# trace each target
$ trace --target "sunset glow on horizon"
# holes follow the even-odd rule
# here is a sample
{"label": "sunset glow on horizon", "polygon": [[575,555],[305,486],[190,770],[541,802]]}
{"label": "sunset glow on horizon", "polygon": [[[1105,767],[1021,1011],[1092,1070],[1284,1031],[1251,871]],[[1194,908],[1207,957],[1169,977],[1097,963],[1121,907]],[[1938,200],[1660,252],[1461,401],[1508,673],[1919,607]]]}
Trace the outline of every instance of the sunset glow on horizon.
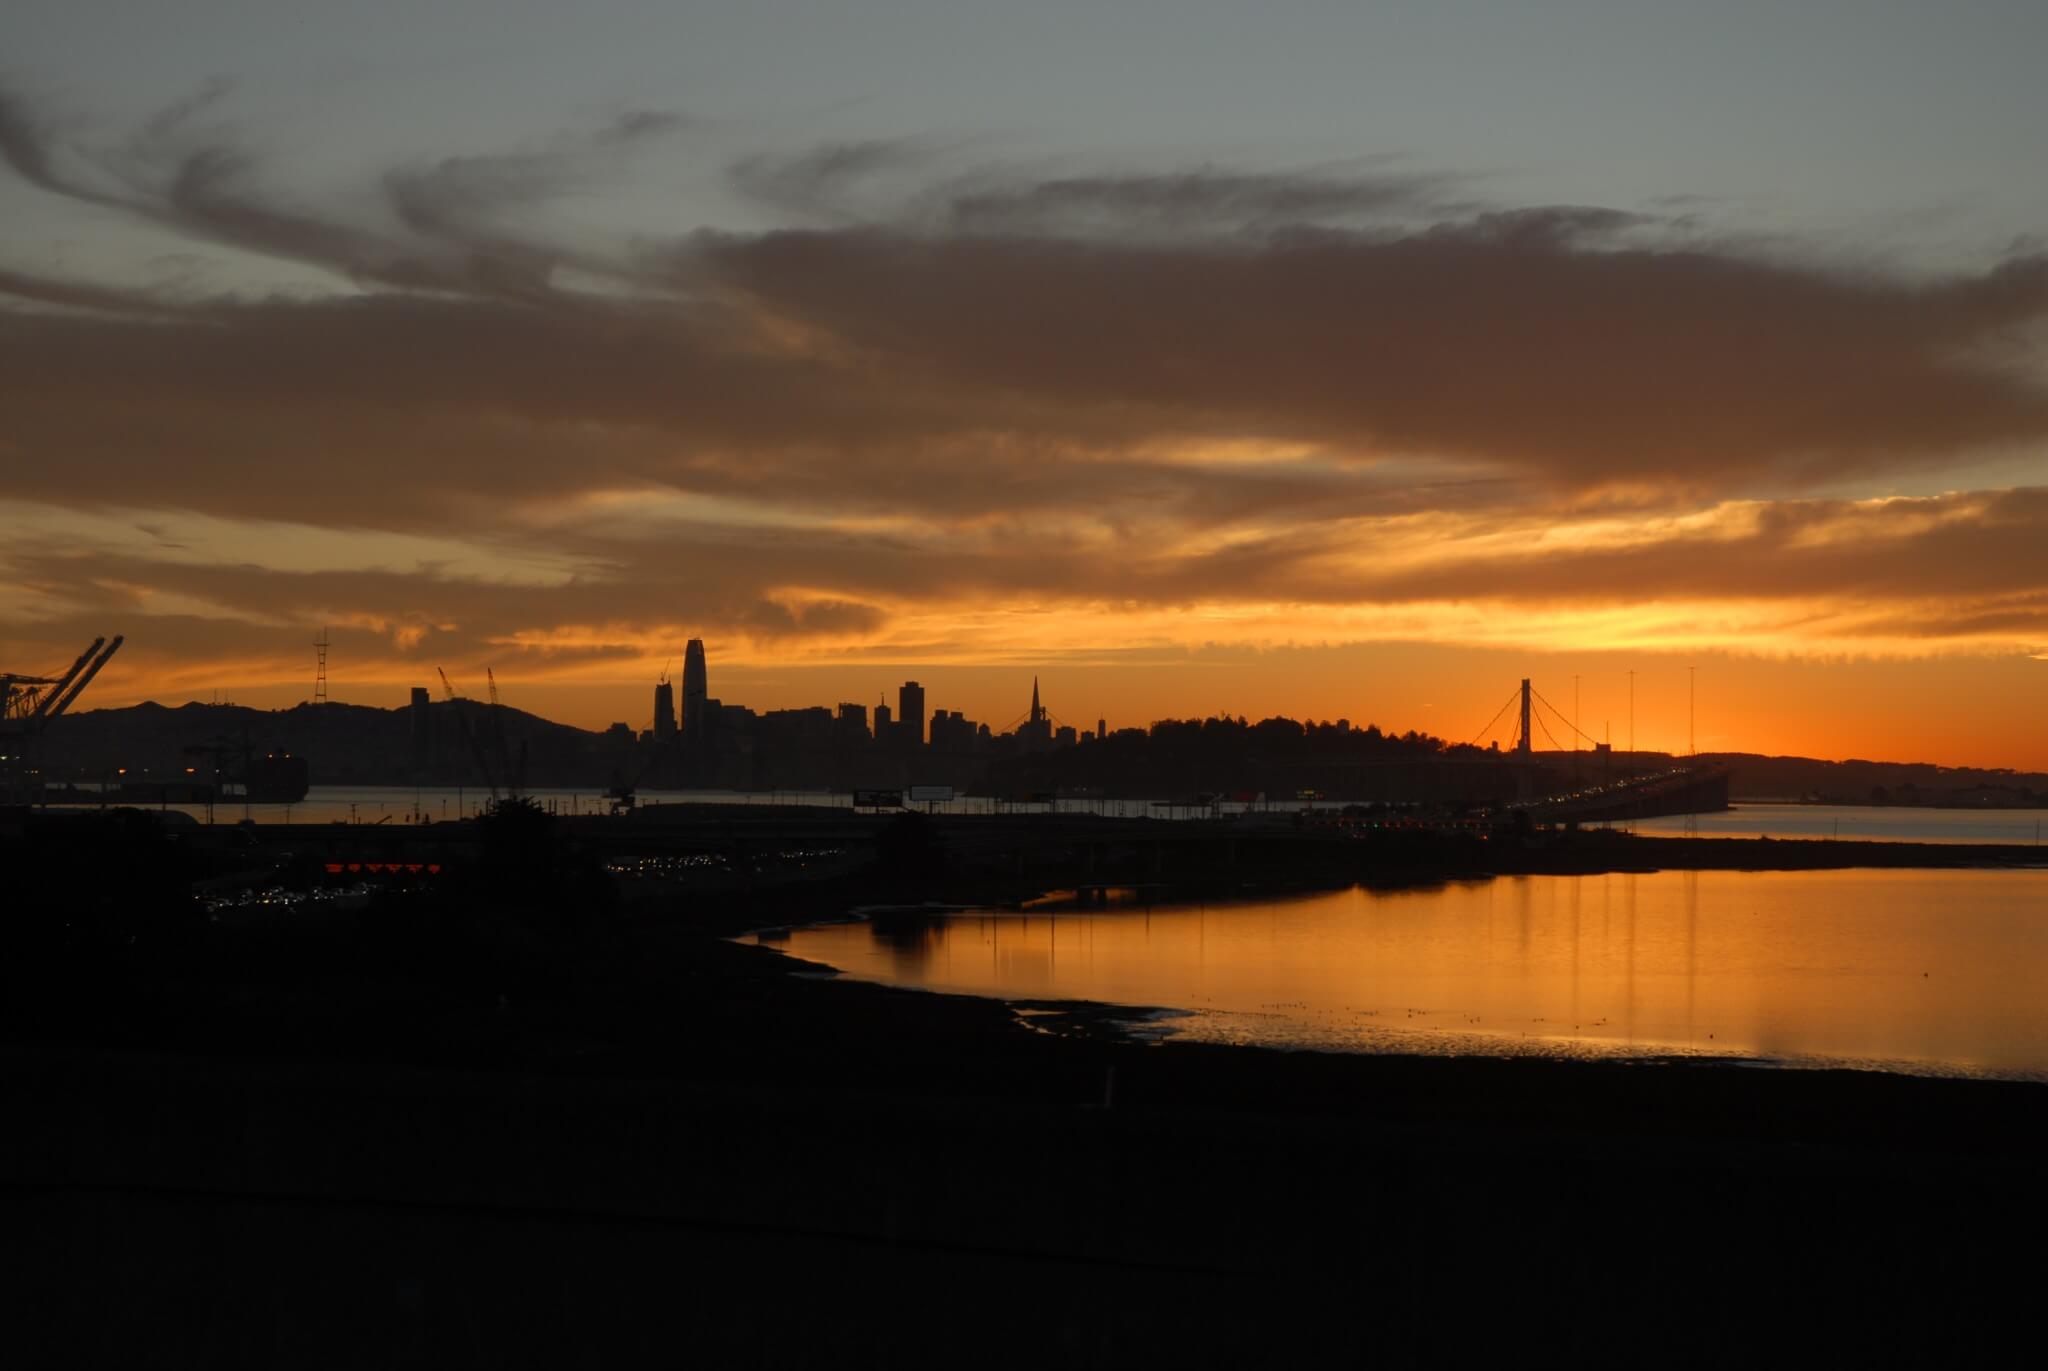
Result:
{"label": "sunset glow on horizon", "polygon": [[[510,704],[581,727],[646,726],[653,680],[693,637],[708,643],[715,696],[761,708],[871,700],[916,675],[934,702],[1000,726],[1040,676],[1057,713],[1083,727],[1222,713],[1354,720],[1466,742],[1524,675],[1592,737],[1634,726],[1639,745],[2048,769],[2048,260],[2029,237],[2046,205],[2022,187],[1967,200],[1872,127],[1851,140],[1871,160],[1810,181],[1762,151],[1738,168],[1689,146],[1690,125],[1650,123],[1627,149],[1597,105],[1556,114],[1548,160],[1510,129],[1483,136],[1447,92],[1315,103],[1343,74],[1294,48],[1304,104],[1293,116],[1203,112],[1175,79],[1124,124],[1101,122],[1127,92],[1090,76],[1091,40],[1008,20],[1076,85],[1058,119],[1000,82],[970,98],[874,33],[843,35],[861,73],[837,85],[806,65],[755,90],[720,80],[718,54],[758,40],[746,21],[626,6],[609,34],[564,41],[520,101],[466,58],[464,26],[423,20],[402,51],[352,20],[324,54],[258,20],[213,46],[166,32],[156,67],[81,66],[96,40],[53,9],[0,74],[0,566],[0,670],[49,672],[101,633],[128,636],[85,706],[215,699],[280,708],[311,697],[313,637],[329,634],[334,698],[393,707],[412,686],[496,676]],[[1758,99],[1794,110],[1805,87],[1861,109],[1876,75],[1833,65],[1788,31]],[[1395,5],[1373,33],[1358,53],[1436,41],[1428,19]],[[1989,96],[1943,115],[1956,142],[2015,117]],[[1916,33],[1921,61],[1986,64],[1990,50]],[[2025,153],[1988,134],[1972,147],[2017,184]],[[2024,52],[2023,34],[1952,40]]]}

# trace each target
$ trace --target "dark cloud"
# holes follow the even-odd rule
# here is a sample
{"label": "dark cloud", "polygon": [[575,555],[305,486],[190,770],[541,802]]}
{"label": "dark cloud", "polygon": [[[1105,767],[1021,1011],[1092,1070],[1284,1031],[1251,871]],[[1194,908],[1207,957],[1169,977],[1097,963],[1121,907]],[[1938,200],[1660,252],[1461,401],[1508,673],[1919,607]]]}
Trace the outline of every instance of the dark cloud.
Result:
{"label": "dark cloud", "polygon": [[[1066,177],[957,195],[948,203],[974,230],[882,225],[745,234],[697,232],[616,271],[618,290],[599,298],[561,293],[551,277],[573,250],[531,241],[506,225],[574,178],[575,156],[561,150],[428,162],[387,177],[388,228],[291,209],[262,194],[248,156],[220,143],[178,149],[182,119],[148,149],[127,207],[215,242],[322,265],[381,288],[368,299],[223,303],[176,327],[10,327],[4,345],[23,389],[91,386],[111,368],[154,405],[171,392],[185,416],[262,436],[268,453],[298,441],[278,412],[382,414],[438,432],[469,425],[458,468],[502,451],[501,472],[559,434],[613,432],[626,448],[662,447],[680,464],[763,453],[811,472],[860,460],[876,481],[925,454],[972,461],[1000,489],[1002,467],[1044,475],[1136,450],[1223,439],[1300,445],[1351,459],[1392,455],[1449,459],[1572,489],[1633,482],[1711,492],[1942,463],[2048,434],[2048,393],[2015,360],[2048,313],[2048,258],[1930,283],[1842,273],[1710,247],[1657,245],[1654,219],[1595,207],[1537,207],[1456,215],[1412,229],[1331,227],[1335,219],[1431,204],[1428,178],[1232,174]],[[922,154],[901,144],[830,147],[741,172],[800,201]],[[15,101],[0,106],[0,146],[22,176],[79,199],[102,193],[56,165],[49,129]],[[70,446],[90,452],[103,407],[70,404]],[[1214,238],[1156,239],[1148,224],[1259,226]],[[18,296],[62,297],[80,289],[14,272],[5,287]],[[218,453],[251,446],[204,432],[191,444]],[[379,443],[416,476],[420,453]],[[163,425],[158,443],[179,446],[179,425]],[[665,480],[634,456],[624,470]]]}
{"label": "dark cloud", "polygon": [[815,221],[856,222],[890,208],[889,200],[871,198],[872,182],[893,174],[922,172],[944,151],[938,144],[916,139],[877,139],[827,143],[795,153],[755,153],[738,158],[727,169],[729,180],[742,193],[767,207]]}
{"label": "dark cloud", "polygon": [[[2022,364],[2048,313],[2048,258],[1928,282],[1833,270],[1685,238],[1664,220],[1596,207],[1473,208],[1451,182],[1399,174],[947,175],[926,144],[852,144],[734,166],[746,192],[829,225],[760,233],[670,233],[627,262],[539,238],[528,212],[576,184],[591,150],[666,132],[672,121],[637,114],[561,147],[400,167],[348,214],[298,207],[264,186],[263,168],[200,122],[213,96],[167,113],[115,154],[80,160],[46,117],[0,91],[0,157],[29,183],[215,243],[330,268],[365,288],[325,298],[170,299],[0,269],[0,293],[43,308],[0,310],[0,496],[453,535],[588,568],[565,585],[503,585],[434,573],[285,574],[100,553],[63,565],[41,550],[8,550],[14,581],[69,605],[136,608],[141,585],[190,597],[252,622],[355,615],[449,656],[517,640],[537,651],[609,651],[603,634],[698,622],[769,642],[881,634],[895,605],[976,595],[1154,607],[1217,601],[1384,606],[1451,598],[1554,602],[1658,596],[1958,600],[1951,621],[2034,632],[2048,526],[2037,490],[1878,506],[1786,502],[1735,534],[1668,531],[1634,547],[1459,552],[1455,539],[1624,492],[1659,514],[1739,493],[1949,464],[2048,437],[2048,394]],[[1377,519],[1455,511],[1443,557],[1376,563]],[[572,517],[595,492],[675,502],[656,519]],[[747,518],[723,521],[688,498],[749,502]],[[565,265],[607,278],[602,293],[564,287]]]}
{"label": "dark cloud", "polygon": [[24,181],[51,193],[99,204],[118,203],[101,193],[71,179],[58,170],[55,154],[56,132],[52,121],[23,97],[0,86],[0,159]]}
{"label": "dark cloud", "polygon": [[887,621],[887,615],[875,606],[850,601],[830,600],[794,605],[772,600],[762,600],[745,616],[744,625],[754,636],[771,639],[818,635],[859,636],[873,633]]}
{"label": "dark cloud", "polygon": [[1181,173],[1057,177],[1020,183],[975,177],[928,194],[941,227],[968,234],[1105,235],[1121,238],[1185,238],[1199,235],[1260,233],[1312,226],[1377,224],[1430,211],[1441,213],[1453,209],[1448,178],[1423,175],[1334,176],[1294,173],[1256,174],[1207,169]]}
{"label": "dark cloud", "polygon": [[525,153],[456,157],[391,172],[386,181],[386,203],[324,210],[294,206],[260,183],[257,158],[224,129],[197,127],[197,115],[218,105],[230,87],[214,81],[162,112],[122,145],[73,150],[59,138],[57,122],[0,88],[0,158],[23,179],[54,195],[127,214],[200,241],[337,272],[352,281],[391,289],[523,295],[545,288],[552,268],[571,254],[556,246],[528,242],[507,231],[503,221],[572,185],[586,162],[683,128],[681,116],[655,111],[627,111],[586,135]]}
{"label": "dark cloud", "polygon": [[156,299],[139,292],[13,271],[0,267],[0,296],[12,297],[16,301],[71,310],[101,311],[127,315],[178,315],[186,312],[180,305]]}
{"label": "dark cloud", "polygon": [[1026,395],[1149,434],[1238,433],[1318,442],[1353,452],[1420,452],[1491,461],[1565,485],[1640,480],[1705,488],[1936,463],[1984,445],[2048,434],[2048,394],[2029,379],[1972,361],[2048,314],[2048,268],[2038,259],[1931,286],[1849,277],[1706,252],[1584,248],[1527,218],[1511,233],[1428,233],[1389,241],[1323,234],[1246,248],[1112,244],[1039,239],[933,238],[877,231],[799,232],[699,240],[691,253],[698,279],[724,283],[760,310],[822,332],[902,377],[935,381],[953,395]]}

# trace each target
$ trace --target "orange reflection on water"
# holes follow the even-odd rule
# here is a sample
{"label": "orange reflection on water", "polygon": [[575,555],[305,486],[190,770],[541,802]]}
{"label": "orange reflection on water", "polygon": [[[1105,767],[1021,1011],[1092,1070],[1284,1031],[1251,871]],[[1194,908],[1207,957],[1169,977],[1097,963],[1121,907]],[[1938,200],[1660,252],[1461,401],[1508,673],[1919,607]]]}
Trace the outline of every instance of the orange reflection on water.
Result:
{"label": "orange reflection on water", "polygon": [[1016,999],[1082,999],[1196,1011],[1173,1026],[1186,1037],[1292,1046],[1400,1051],[1687,1052],[2048,1077],[2048,871],[1674,872],[1577,877],[1512,877],[1412,890],[1341,892],[1207,904],[1046,904],[1027,911],[799,929],[782,944],[792,954],[885,982]]}

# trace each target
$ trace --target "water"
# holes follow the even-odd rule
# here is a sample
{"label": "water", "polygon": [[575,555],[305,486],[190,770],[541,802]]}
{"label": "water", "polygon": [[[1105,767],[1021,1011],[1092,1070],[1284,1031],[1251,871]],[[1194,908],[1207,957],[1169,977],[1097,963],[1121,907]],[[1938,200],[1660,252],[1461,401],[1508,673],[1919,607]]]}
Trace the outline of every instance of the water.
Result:
{"label": "water", "polygon": [[[1970,810],[1745,804],[1726,812],[1693,816],[1699,835],[1818,839],[1828,838],[1967,843],[2033,843],[2048,836],[2048,810]],[[476,814],[490,799],[484,788],[313,786],[305,800],[291,806],[224,801],[213,808],[214,823],[238,823],[245,815],[256,823],[407,822],[417,815],[431,822]],[[1208,811],[1141,800],[1064,799],[1052,804],[1021,804],[981,797],[965,797],[929,806],[939,813],[988,813],[1008,811],[1095,813],[1108,817],[1204,817]],[[811,791],[642,791],[638,798],[642,806],[691,802],[731,804],[796,804],[850,808],[850,793]],[[534,799],[564,814],[608,814],[611,804],[602,788],[552,788],[528,792]],[[1687,816],[1636,821],[1637,833],[1680,834],[1687,832]],[[1285,814],[1301,807],[1297,802],[1276,802],[1269,807],[1228,803],[1219,808],[1227,816],[1261,808]],[[174,805],[168,807],[206,822],[206,807]],[[1339,808],[1337,802],[1320,802],[1316,809]]]}
{"label": "water", "polygon": [[[477,815],[489,803],[489,792],[481,787],[391,787],[315,785],[304,800],[291,805],[258,803],[245,806],[239,798],[221,801],[213,809],[213,823],[238,823],[245,817],[256,823],[409,823],[416,815],[428,822]],[[1143,800],[1070,799],[1034,804],[979,797],[964,797],[915,807],[940,813],[1057,812],[1101,814],[1110,817],[1206,818],[1208,810]],[[848,809],[853,805],[851,793],[801,790],[702,790],[672,791],[643,789],[636,794],[640,807],[681,803],[765,805],[808,805]],[[604,788],[533,788],[527,796],[562,814],[609,814],[611,803]],[[175,804],[164,807],[207,822],[206,807]],[[1231,804],[1221,807],[1228,814],[1265,807]],[[1273,805],[1274,812],[1286,813],[1302,806],[1291,802]],[[1315,808],[1338,808],[1337,802],[1321,802]]]}
{"label": "water", "polygon": [[1081,999],[1188,1011],[1165,1021],[1175,1035],[1198,1040],[1340,1050],[1573,1056],[1702,1054],[1782,1063],[2048,1079],[2048,869],[1943,871],[1721,872],[1509,877],[1390,892],[1359,890],[1222,903],[1146,905],[1130,892],[1114,907],[1053,902],[1020,912],[978,912],[897,927],[857,921],[770,935],[787,952],[879,982],[1011,999]]}
{"label": "water", "polygon": [[2048,809],[1968,809],[1739,803],[1729,810],[1692,816],[1675,816],[1635,821],[1636,833],[1675,835],[1687,833],[1689,820],[1700,837],[1770,837],[1774,839],[1857,839],[1945,843],[2038,844],[2048,837]]}

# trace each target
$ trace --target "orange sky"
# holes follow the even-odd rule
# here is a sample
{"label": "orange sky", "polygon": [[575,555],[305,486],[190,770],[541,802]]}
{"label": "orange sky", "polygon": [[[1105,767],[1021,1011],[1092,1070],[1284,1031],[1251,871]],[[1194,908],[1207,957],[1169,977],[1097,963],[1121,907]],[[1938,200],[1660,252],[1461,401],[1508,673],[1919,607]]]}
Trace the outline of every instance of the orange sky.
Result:
{"label": "orange sky", "polygon": [[[2048,771],[2048,746],[2041,728],[2012,730],[2005,721],[2030,717],[2048,680],[2048,663],[2027,659],[1935,658],[1848,663],[1792,658],[1541,653],[1397,644],[1266,650],[1197,650],[1171,663],[1002,665],[728,662],[711,646],[712,689],[724,699],[762,709],[855,701],[895,705],[897,684],[909,677],[925,685],[929,708],[957,708],[999,729],[1025,712],[1034,673],[1050,710],[1078,728],[1136,726],[1163,716],[1284,714],[1430,732],[1454,741],[1473,741],[1529,671],[1537,691],[1569,717],[1576,683],[1584,732],[1628,745],[1630,669],[1635,669],[1635,739],[1642,749],[1682,752],[1687,748],[1689,664],[1697,680],[1697,748]],[[648,727],[655,663],[643,682],[594,682],[525,675],[514,665],[497,672],[507,703],[582,727],[601,728],[616,720]],[[110,666],[89,697],[97,705],[218,697],[257,707],[287,707],[310,696],[311,651],[293,679],[265,683],[259,669],[238,682],[230,665],[216,686],[150,692],[148,671]],[[439,689],[430,666],[381,681],[363,679],[361,666],[338,652],[332,660],[331,697],[389,708],[403,704],[412,683]],[[452,673],[464,693],[482,694],[483,679]],[[1512,714],[1484,738],[1509,742]]]}

